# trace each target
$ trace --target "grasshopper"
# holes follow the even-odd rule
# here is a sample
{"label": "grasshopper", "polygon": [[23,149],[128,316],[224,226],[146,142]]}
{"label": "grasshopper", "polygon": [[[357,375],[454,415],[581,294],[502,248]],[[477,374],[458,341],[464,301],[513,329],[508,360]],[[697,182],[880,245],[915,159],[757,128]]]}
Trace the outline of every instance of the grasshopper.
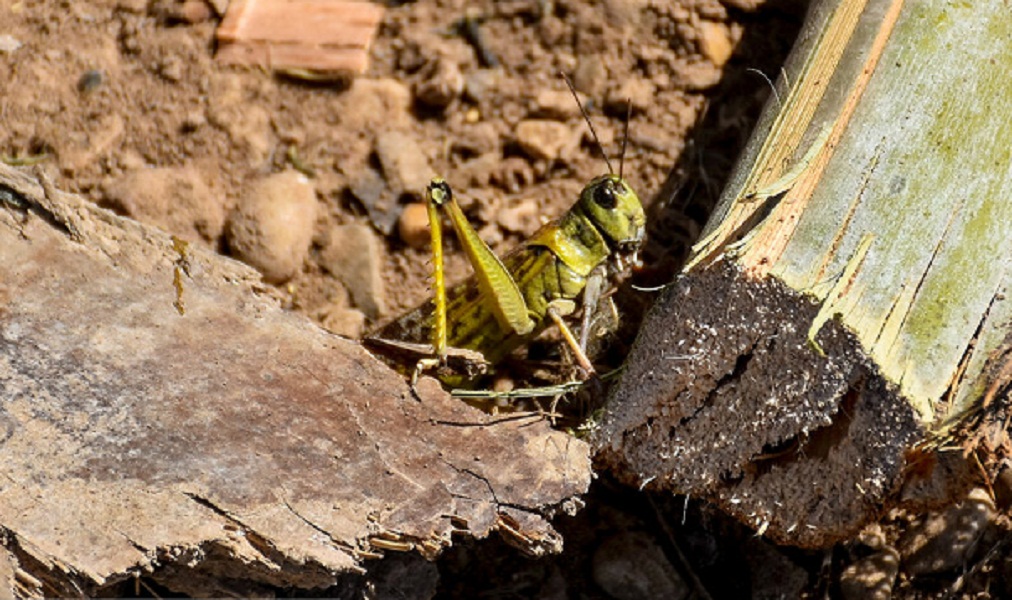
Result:
{"label": "grasshopper", "polygon": [[[421,356],[412,375],[412,385],[423,371],[433,369],[438,379],[450,386],[468,385],[488,366],[497,364],[517,348],[531,340],[552,323],[557,325],[585,373],[593,375],[593,367],[583,353],[589,320],[585,314],[582,343],[576,339],[563,319],[576,311],[578,298],[587,290],[600,290],[604,281],[626,270],[635,260],[645,232],[645,215],[640,199],[620,174],[615,175],[605,154],[610,173],[597,177],[584,187],[577,202],[560,218],[543,226],[535,234],[500,259],[489,248],[466,219],[445,179],[435,177],[428,186],[426,196],[432,241],[434,297],[367,336],[365,343],[387,355],[396,354]],[[445,211],[475,272],[472,277],[448,289],[444,285],[442,262],[442,229],[439,210]],[[584,112],[596,140],[597,133]]]}

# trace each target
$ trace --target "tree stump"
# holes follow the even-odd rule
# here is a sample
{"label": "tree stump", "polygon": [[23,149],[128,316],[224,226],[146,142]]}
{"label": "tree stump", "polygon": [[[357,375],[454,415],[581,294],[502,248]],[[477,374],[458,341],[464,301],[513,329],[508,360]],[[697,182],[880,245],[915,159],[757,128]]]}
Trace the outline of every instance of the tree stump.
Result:
{"label": "tree stump", "polygon": [[814,5],[783,79],[684,273],[663,291],[644,324],[595,442],[598,462],[629,483],[709,499],[778,542],[817,547],[851,536],[865,523],[900,502],[945,502],[963,489],[970,474],[995,477],[1010,448],[1002,414],[1009,378],[1010,285],[1012,224],[1012,113],[1006,103],[1012,95],[1012,32],[1005,3],[994,1],[956,7],[946,2],[828,1]]}

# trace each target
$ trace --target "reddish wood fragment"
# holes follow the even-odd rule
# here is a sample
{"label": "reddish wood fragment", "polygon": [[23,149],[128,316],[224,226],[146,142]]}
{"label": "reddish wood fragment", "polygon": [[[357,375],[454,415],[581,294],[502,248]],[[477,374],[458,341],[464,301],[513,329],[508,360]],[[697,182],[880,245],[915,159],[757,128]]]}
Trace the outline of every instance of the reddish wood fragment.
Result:
{"label": "reddish wood fragment", "polygon": [[223,63],[257,66],[274,70],[303,70],[315,72],[361,74],[367,69],[369,49],[384,11],[381,6],[367,2],[320,0],[233,0],[216,34],[219,46],[216,58]]}

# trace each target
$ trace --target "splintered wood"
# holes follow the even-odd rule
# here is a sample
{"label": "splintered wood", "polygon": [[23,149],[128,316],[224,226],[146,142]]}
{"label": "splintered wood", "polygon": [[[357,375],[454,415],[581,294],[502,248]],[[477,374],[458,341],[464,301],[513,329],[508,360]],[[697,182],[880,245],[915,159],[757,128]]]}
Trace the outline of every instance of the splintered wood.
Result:
{"label": "splintered wood", "polygon": [[[1012,355],[1009,240],[1012,236],[1012,175],[1008,140],[1012,138],[1012,113],[993,110],[995,99],[1012,96],[1012,81],[1002,70],[1012,52],[1011,35],[957,54],[949,50],[979,31],[1008,30],[1007,3],[997,0],[977,2],[954,18],[950,4],[895,0],[826,0],[816,2],[783,75],[782,86],[761,122],[684,273],[662,292],[643,325],[598,433],[596,465],[628,483],[710,500],[774,541],[823,548],[849,537],[894,506],[933,506],[964,498],[972,482],[995,477],[1012,452],[1006,424],[1008,356]],[[952,26],[928,31],[922,23],[951,22]]]}
{"label": "splintered wood", "polygon": [[257,66],[267,69],[313,75],[352,75],[364,73],[368,66],[369,50],[384,12],[384,8],[373,3],[325,0],[232,0],[216,35],[219,46],[216,58],[223,63]]}

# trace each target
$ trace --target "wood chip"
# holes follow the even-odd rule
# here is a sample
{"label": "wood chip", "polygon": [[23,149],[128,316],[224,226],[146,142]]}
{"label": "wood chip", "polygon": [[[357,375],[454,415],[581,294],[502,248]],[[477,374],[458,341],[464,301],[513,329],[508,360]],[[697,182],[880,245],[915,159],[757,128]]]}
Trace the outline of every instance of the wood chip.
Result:
{"label": "wood chip", "polygon": [[361,74],[367,69],[369,50],[384,12],[383,6],[366,2],[320,0],[232,0],[217,33],[219,47],[216,57],[222,63],[257,66],[271,70],[305,73],[310,77],[320,75]]}

